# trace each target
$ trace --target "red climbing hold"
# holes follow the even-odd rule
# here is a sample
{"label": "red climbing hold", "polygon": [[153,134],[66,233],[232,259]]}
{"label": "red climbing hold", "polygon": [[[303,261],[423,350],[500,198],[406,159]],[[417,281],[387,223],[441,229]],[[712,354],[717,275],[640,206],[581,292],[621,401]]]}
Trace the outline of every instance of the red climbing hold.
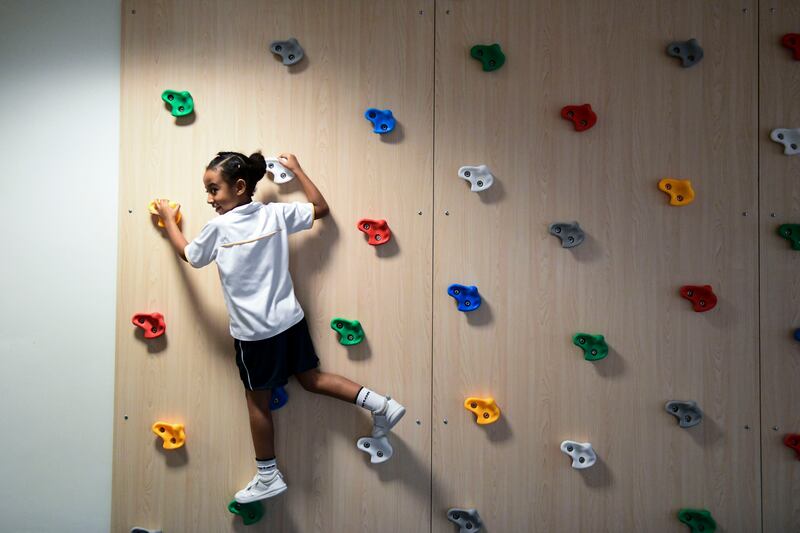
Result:
{"label": "red climbing hold", "polygon": [[561,114],[562,118],[572,121],[576,131],[581,132],[589,129],[594,126],[597,120],[597,116],[593,111],[590,104],[584,104],[579,106],[574,105],[566,106],[561,110]]}
{"label": "red climbing hold", "polygon": [[164,334],[166,329],[166,325],[162,314],[157,312],[152,313],[137,313],[132,318],[132,323],[144,330],[144,337],[147,339],[155,338]]}
{"label": "red climbing hold", "polygon": [[783,36],[781,42],[783,46],[793,51],[793,56],[795,60],[800,60],[800,34],[790,33]]}
{"label": "red climbing hold", "polygon": [[800,460],[800,434],[790,433],[791,434],[786,434],[783,441],[784,445],[792,449],[796,452],[798,460]]}
{"label": "red climbing hold", "polygon": [[362,219],[358,222],[357,227],[358,229],[368,235],[368,243],[373,246],[385,244],[387,242],[391,239],[391,232],[385,220]]}
{"label": "red climbing hold", "polygon": [[704,312],[713,309],[717,303],[717,298],[710,285],[706,285],[702,286],[684,286],[680,288],[680,295],[691,302],[695,312]]}

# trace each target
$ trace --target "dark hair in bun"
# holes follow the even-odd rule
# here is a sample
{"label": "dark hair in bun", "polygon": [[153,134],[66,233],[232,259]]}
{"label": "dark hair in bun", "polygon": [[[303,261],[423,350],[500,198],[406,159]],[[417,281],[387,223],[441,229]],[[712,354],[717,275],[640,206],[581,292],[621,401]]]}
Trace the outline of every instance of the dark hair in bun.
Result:
{"label": "dark hair in bun", "polygon": [[249,156],[236,152],[219,152],[211,161],[207,166],[205,170],[215,170],[219,171],[224,180],[232,186],[236,183],[238,179],[242,179],[246,182],[248,195],[252,196],[255,191],[257,182],[262,179],[266,172],[266,161],[259,150]]}

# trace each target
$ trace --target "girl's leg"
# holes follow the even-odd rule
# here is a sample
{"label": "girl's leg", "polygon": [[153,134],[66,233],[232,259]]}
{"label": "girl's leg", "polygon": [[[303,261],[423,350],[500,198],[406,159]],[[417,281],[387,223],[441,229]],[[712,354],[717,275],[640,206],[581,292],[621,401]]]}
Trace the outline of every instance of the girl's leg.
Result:
{"label": "girl's leg", "polygon": [[262,460],[271,459],[275,457],[274,445],[274,429],[270,407],[271,397],[271,390],[246,390],[246,395],[252,436],[256,457]]}
{"label": "girl's leg", "polygon": [[304,372],[295,374],[295,376],[305,390],[330,396],[350,403],[354,403],[359,392],[362,387],[358,384],[342,376],[334,374],[322,372],[315,368]]}

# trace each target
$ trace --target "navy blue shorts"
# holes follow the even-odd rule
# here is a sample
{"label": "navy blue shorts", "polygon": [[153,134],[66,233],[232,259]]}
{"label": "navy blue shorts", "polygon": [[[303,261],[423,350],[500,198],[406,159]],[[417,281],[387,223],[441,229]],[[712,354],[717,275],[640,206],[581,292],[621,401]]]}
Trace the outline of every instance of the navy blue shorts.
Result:
{"label": "navy blue shorts", "polygon": [[287,330],[269,338],[257,341],[247,341],[234,339],[237,365],[239,369],[240,377],[247,390],[262,390],[287,385],[289,376],[318,367],[319,361],[315,351],[305,318]]}

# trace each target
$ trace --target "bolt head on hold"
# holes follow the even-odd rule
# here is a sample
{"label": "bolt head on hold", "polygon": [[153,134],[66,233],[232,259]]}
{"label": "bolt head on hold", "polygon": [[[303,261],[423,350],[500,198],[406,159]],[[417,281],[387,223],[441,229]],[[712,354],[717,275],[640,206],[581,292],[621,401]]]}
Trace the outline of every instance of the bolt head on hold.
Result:
{"label": "bolt head on hold", "polygon": [[589,103],[581,105],[569,105],[562,108],[561,113],[561,117],[564,119],[572,122],[574,127],[575,131],[582,132],[591,128],[597,123],[597,116]]}
{"label": "bolt head on hold", "polygon": [[481,307],[482,299],[476,286],[467,286],[459,284],[451,284],[447,290],[448,294],[456,300],[458,310],[464,312],[471,312]]}
{"label": "bolt head on hold", "polygon": [[784,155],[795,155],[800,154],[800,128],[780,128],[773,130],[770,134],[770,139],[784,146]]}
{"label": "bolt head on hold", "polygon": [[696,39],[691,39],[687,41],[676,41],[669,44],[666,49],[668,55],[678,58],[681,60],[682,67],[687,68],[697,64],[703,57],[704,53],[702,48]]}
{"label": "bolt head on hold", "polygon": [[566,440],[561,443],[560,447],[561,451],[568,455],[572,460],[572,467],[575,469],[585,469],[594,465],[597,460],[597,456],[590,442],[583,443],[569,440]]}
{"label": "bolt head on hold", "polygon": [[669,204],[675,206],[684,206],[689,204],[695,199],[695,194],[691,184],[691,180],[683,179],[663,178],[658,183],[658,189],[670,196]]}
{"label": "bolt head on hold", "polygon": [[499,419],[501,412],[495,401],[492,397],[481,398],[475,397],[470,397],[464,400],[464,407],[469,411],[475,414],[477,424],[481,425],[485,425],[493,423]]}
{"label": "bolt head on hold", "polygon": [[712,288],[710,285],[698,286],[687,285],[680,288],[680,295],[684,298],[690,301],[695,312],[705,312],[714,308],[717,303],[717,297],[714,293]]}
{"label": "bolt head on hold", "polygon": [[573,344],[582,349],[585,361],[597,361],[603,359],[608,355],[609,349],[603,335],[598,334],[594,335],[586,333],[576,333],[573,337]]}
{"label": "bolt head on hold", "polygon": [[172,116],[176,117],[180,117],[188,115],[192,113],[194,109],[194,103],[191,94],[187,91],[183,91],[165,90],[161,96],[162,100],[170,107]]}
{"label": "bolt head on hold", "polygon": [[150,339],[159,337],[165,333],[166,327],[164,317],[161,313],[154,312],[152,313],[138,313],[134,315],[131,320],[133,324],[143,330],[145,339]]}
{"label": "bolt head on hold", "polygon": [[296,38],[291,38],[284,41],[273,41],[270,45],[271,52],[281,57],[283,65],[290,66],[295,64],[304,58],[304,51]]}
{"label": "bolt head on hold", "polygon": [[271,394],[270,410],[274,411],[279,409],[283,407],[288,401],[288,394],[284,386],[273,387]]}
{"label": "bolt head on hold", "polygon": [[578,222],[575,221],[570,223],[564,222],[553,223],[549,227],[549,233],[559,238],[561,243],[562,248],[573,248],[578,246],[584,242],[585,238],[585,233],[580,227]]}
{"label": "bolt head on hold", "polygon": [[365,334],[363,328],[358,320],[350,320],[336,317],[331,320],[330,327],[339,334],[339,343],[346,346],[350,346],[358,344],[365,338]]}
{"label": "bolt head on hold", "polygon": [[491,187],[494,182],[494,177],[486,164],[477,166],[463,166],[459,168],[458,175],[461,179],[468,181],[471,185],[470,190],[473,192],[481,192]]}
{"label": "bolt head on hold", "polygon": [[391,231],[386,221],[384,220],[362,219],[357,222],[357,228],[368,236],[368,244],[375,246],[382,245],[391,240]]}
{"label": "bolt head on hold", "polygon": [[365,112],[364,116],[373,126],[373,132],[379,134],[384,134],[389,133],[395,129],[396,124],[396,120],[393,116],[392,111],[388,109],[382,110],[375,108],[368,108]]}

